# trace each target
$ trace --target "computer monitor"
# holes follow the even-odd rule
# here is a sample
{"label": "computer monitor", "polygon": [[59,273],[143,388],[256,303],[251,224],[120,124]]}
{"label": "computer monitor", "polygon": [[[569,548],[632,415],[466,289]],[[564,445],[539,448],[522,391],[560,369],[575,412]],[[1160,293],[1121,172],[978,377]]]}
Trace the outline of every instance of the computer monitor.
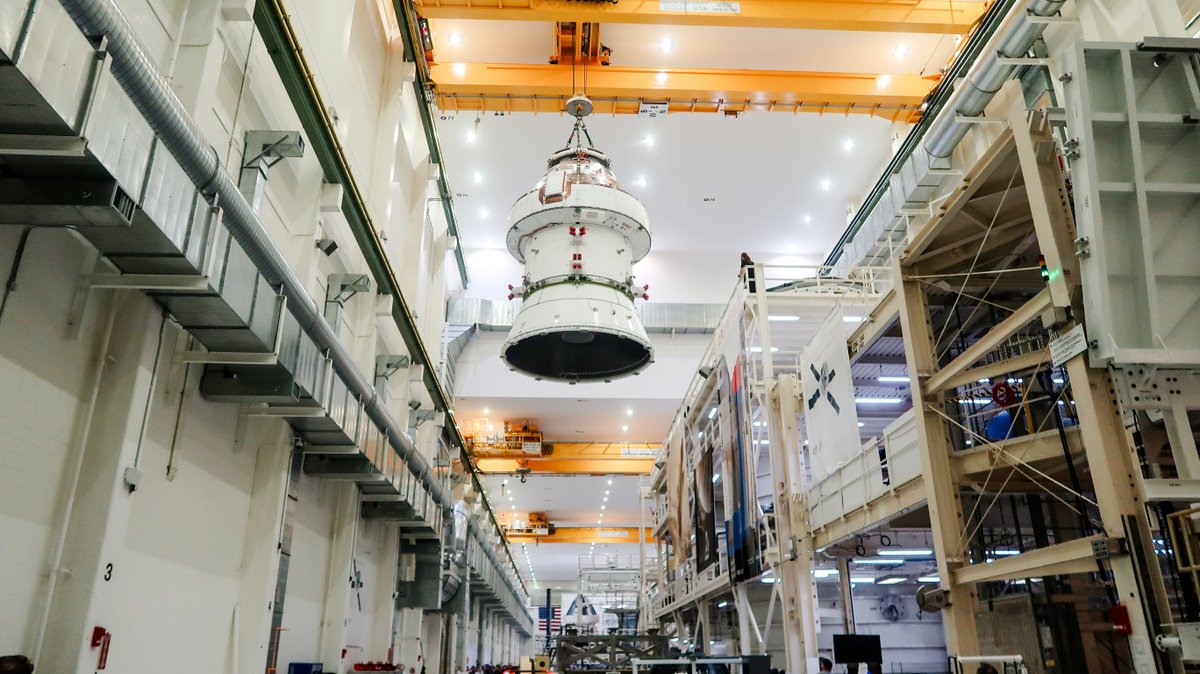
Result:
{"label": "computer monitor", "polygon": [[881,644],[879,635],[853,634],[833,635],[834,661],[839,664],[870,663],[877,663],[882,662],[882,655]]}

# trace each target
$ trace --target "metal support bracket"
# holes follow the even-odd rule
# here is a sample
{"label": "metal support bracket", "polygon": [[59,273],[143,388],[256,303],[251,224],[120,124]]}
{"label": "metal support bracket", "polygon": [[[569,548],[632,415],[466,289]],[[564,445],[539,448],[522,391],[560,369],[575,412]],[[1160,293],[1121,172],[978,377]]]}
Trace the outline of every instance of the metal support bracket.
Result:
{"label": "metal support bracket", "polygon": [[141,290],[187,290],[206,291],[209,286],[209,277],[202,275],[135,274],[92,274],[87,279],[92,288],[134,289]]}
{"label": "metal support bracket", "polygon": [[1157,36],[1147,36],[1142,41],[1137,43],[1137,50],[1142,51],[1176,53],[1193,53],[1200,54],[1200,39],[1192,38],[1165,37]]}
{"label": "metal support bracket", "polygon": [[1038,66],[1050,68],[1052,65],[1051,59],[1047,58],[1023,57],[1006,57],[1000,56],[996,58],[996,62],[1001,65],[1024,66]]}
{"label": "metal support bracket", "polygon": [[87,146],[87,140],[77,136],[58,136],[35,134],[0,134],[0,156],[83,157]]}
{"label": "metal support bracket", "polygon": [[224,364],[274,365],[278,362],[277,353],[220,352],[213,352],[193,350],[180,352],[176,357],[177,363]]}
{"label": "metal support bracket", "polygon": [[1073,25],[1078,23],[1078,19],[1070,17],[1056,16],[1042,16],[1036,15],[1031,12],[1027,12],[1026,17],[1027,22],[1033,24],[1058,25]]}

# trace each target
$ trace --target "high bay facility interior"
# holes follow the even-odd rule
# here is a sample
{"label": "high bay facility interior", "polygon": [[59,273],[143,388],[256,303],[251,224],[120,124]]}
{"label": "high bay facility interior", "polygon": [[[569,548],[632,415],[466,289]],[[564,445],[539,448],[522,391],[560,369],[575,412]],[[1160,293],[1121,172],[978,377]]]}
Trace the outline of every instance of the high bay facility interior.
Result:
{"label": "high bay facility interior", "polygon": [[907,672],[1168,673],[1200,672],[1200,1],[1173,0],[0,0],[0,673],[121,672],[494,674]]}

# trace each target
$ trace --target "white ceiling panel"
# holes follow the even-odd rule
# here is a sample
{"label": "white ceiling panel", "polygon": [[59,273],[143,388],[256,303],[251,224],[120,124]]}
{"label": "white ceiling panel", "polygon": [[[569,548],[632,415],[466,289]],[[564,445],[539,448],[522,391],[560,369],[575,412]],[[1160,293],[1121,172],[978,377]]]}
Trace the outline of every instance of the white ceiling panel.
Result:
{"label": "white ceiling panel", "polygon": [[[703,114],[675,114],[647,120],[635,115],[601,116],[588,119],[589,132],[596,146],[611,157],[615,173],[625,189],[641,199],[649,211],[654,250],[667,252],[750,253],[753,257],[783,253],[823,257],[845,228],[849,213],[877,178],[891,154],[894,126],[888,120],[862,115],[831,115],[748,112],[736,118]],[[548,155],[566,144],[572,121],[561,115],[521,113],[501,116],[471,113],[444,113],[438,124],[463,245],[468,248],[502,248],[510,205],[541,179]]]}

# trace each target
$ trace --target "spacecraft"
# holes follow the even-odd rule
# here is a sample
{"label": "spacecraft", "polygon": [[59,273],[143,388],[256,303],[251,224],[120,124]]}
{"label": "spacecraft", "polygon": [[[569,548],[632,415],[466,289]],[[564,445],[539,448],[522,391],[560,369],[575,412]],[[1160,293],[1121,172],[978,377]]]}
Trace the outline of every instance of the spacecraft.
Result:
{"label": "spacecraft", "polygon": [[511,286],[510,299],[521,297],[522,304],[500,354],[510,368],[541,380],[570,382],[607,381],[638,373],[653,361],[653,347],[634,308],[634,299],[648,299],[648,285],[635,286],[631,265],[649,253],[651,238],[647,211],[638,199],[621,188],[611,169],[611,159],[593,147],[583,120],[591,111],[591,102],[582,96],[568,100],[567,109],[576,119],[567,147],[550,156],[545,175],[533,189],[517,199],[511,210],[506,239],[507,249],[525,268],[520,286]]}

